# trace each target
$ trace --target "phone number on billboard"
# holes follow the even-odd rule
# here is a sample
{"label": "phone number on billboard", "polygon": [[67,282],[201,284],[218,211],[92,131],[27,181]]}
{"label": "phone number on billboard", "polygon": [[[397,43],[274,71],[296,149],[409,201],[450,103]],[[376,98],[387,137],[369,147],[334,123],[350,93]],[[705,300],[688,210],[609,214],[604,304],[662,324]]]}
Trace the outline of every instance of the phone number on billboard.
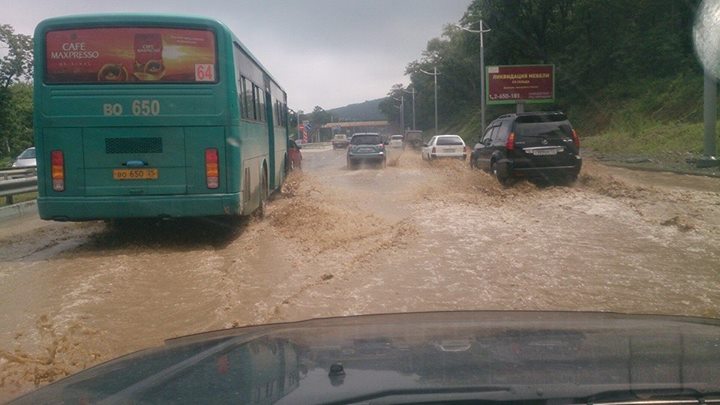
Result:
{"label": "phone number on billboard", "polygon": [[516,99],[520,99],[520,94],[518,93],[504,93],[502,94],[496,94],[491,98],[494,99],[499,100]]}

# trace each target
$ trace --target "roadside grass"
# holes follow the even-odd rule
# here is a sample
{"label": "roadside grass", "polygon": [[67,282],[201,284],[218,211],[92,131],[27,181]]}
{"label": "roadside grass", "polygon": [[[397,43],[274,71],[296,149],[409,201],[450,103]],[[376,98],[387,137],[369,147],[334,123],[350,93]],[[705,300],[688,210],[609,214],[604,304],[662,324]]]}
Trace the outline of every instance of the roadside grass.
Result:
{"label": "roadside grass", "polygon": [[642,80],[609,86],[598,94],[593,95],[593,101],[584,106],[576,105],[569,109],[569,115],[581,138],[581,145],[601,154],[620,156],[639,156],[664,160],[679,160],[703,154],[704,135],[702,119],[703,103],[703,75],[690,70],[685,72],[680,72],[672,78]]}
{"label": "roadside grass", "polygon": [[[636,122],[626,128],[614,127],[598,135],[581,138],[582,145],[602,154],[633,155],[640,155],[648,157],[665,157],[669,155],[681,156],[695,156],[703,153],[704,136],[702,123],[686,123],[680,122],[660,123],[647,121],[640,124]],[[720,136],[717,136],[717,143],[720,144]]]}
{"label": "roadside grass", "polygon": [[[34,200],[37,198],[37,192],[29,192],[31,193],[26,193],[20,194],[13,196],[13,203],[15,204],[24,202]],[[8,206],[7,202],[7,198],[3,197],[1,198],[0,199],[0,207],[7,206]]]}

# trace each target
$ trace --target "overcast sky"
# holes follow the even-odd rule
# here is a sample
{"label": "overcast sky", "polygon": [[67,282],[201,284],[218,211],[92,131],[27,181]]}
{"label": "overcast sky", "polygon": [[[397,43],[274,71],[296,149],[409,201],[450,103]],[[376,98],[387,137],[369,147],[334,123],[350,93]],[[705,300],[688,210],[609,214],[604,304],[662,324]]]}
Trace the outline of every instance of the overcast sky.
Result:
{"label": "overcast sky", "polygon": [[316,104],[328,109],[384,96],[393,84],[409,82],[403,72],[408,62],[418,58],[429,40],[440,35],[445,24],[458,22],[472,0],[172,0],[131,0],[113,1],[81,0],[8,0],[0,15],[0,24],[11,24],[18,33],[31,34],[38,22],[46,18],[70,14],[104,12],[159,12],[207,16],[219,19],[228,25],[287,91],[291,108],[310,111]]}

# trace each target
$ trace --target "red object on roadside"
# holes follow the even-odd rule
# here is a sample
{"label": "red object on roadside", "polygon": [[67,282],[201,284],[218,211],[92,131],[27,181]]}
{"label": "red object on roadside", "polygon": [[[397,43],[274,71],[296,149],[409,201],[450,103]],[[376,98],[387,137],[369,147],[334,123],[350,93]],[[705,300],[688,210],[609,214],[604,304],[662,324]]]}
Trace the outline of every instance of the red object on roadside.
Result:
{"label": "red object on roadside", "polygon": [[293,140],[289,140],[288,145],[288,157],[289,161],[290,169],[301,169],[302,159],[302,155],[299,147]]}

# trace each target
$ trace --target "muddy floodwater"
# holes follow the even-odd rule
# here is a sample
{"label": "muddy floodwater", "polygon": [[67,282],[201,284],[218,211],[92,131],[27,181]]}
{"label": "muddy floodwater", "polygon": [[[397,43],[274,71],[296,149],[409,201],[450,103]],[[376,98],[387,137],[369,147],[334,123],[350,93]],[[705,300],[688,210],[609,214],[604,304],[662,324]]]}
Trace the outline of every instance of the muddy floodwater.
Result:
{"label": "muddy floodwater", "polygon": [[455,309],[604,311],[720,317],[720,179],[629,171],[587,162],[576,185],[556,186],[521,181],[505,189],[487,174],[471,169],[462,161],[424,163],[415,151],[394,152],[387,167],[346,170],[344,151],[305,148],[303,171],[292,173],[282,192],[275,196],[264,220],[197,219],[172,221],[134,221],[113,228],[101,222],[57,223],[28,218],[0,225],[0,402],[98,363],[163,342],[167,338],[235,326],[321,317],[374,313]]}

